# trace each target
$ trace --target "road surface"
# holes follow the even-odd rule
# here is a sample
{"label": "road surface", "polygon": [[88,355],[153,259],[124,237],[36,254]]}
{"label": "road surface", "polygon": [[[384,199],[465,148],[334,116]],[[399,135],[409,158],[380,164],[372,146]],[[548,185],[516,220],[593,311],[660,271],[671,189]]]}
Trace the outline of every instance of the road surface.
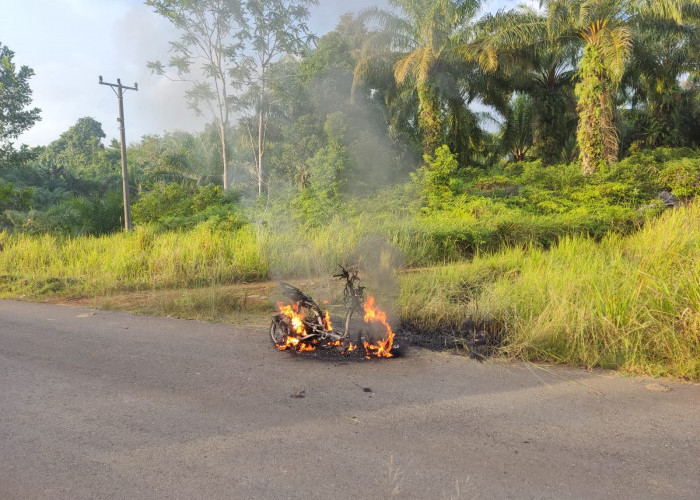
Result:
{"label": "road surface", "polygon": [[90,499],[99,498],[366,499],[579,498],[696,498],[700,489],[700,385],[624,377],[608,372],[556,368],[492,361],[483,363],[450,354],[413,350],[402,359],[362,361],[322,361],[275,351],[265,331],[243,329],[225,325],[0,300],[0,499]]}

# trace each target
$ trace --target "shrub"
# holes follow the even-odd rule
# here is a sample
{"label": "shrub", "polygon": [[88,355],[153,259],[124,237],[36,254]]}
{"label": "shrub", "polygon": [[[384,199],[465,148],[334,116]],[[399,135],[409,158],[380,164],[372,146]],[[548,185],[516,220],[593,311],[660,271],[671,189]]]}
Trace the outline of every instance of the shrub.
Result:
{"label": "shrub", "polygon": [[14,228],[31,234],[48,233],[59,233],[75,236],[108,234],[117,230],[123,225],[123,207],[122,196],[119,191],[110,191],[103,197],[90,198],[71,196],[43,211],[33,210],[27,212],[13,211],[7,214]]}
{"label": "shrub", "polygon": [[33,188],[15,189],[13,183],[6,183],[0,179],[0,229],[7,228],[11,228],[13,224],[6,211],[19,211],[28,210],[31,205],[33,197]]}
{"label": "shrub", "polygon": [[672,191],[675,196],[686,199],[700,195],[700,158],[680,158],[667,161],[659,175],[659,183]]}
{"label": "shrub", "polygon": [[536,187],[548,190],[562,192],[570,188],[583,185],[586,181],[586,177],[582,172],[580,167],[577,163],[553,165],[542,167],[540,161],[535,161],[526,163],[522,165],[522,172],[517,179],[520,184],[527,186]]}
{"label": "shrub", "polygon": [[427,210],[440,210],[446,208],[454,201],[455,197],[461,190],[461,184],[458,175],[459,163],[455,155],[451,153],[447,144],[436,149],[434,156],[426,156],[424,165],[419,169],[417,173],[412,175],[413,179],[421,188],[421,197]]}
{"label": "shrub", "polygon": [[[663,174],[669,168],[671,172],[681,170],[697,172],[700,159],[700,151],[686,148],[658,148],[656,149],[639,151],[620,161],[613,164],[602,176],[604,180],[621,182],[635,187],[644,195],[651,198],[655,197],[661,190],[666,189],[680,188],[693,183],[692,175],[687,177],[683,173],[678,180],[681,184],[676,184],[673,180],[673,174]],[[682,193],[676,196],[684,196]]]}
{"label": "shrub", "polygon": [[238,206],[238,196],[234,193],[224,193],[220,186],[194,186],[175,183],[169,184],[155,184],[150,191],[143,194],[132,206],[133,219],[135,224],[151,224],[158,228],[165,230],[171,230],[181,228],[191,228],[211,218],[213,224],[219,224],[235,231],[245,224],[245,220]]}

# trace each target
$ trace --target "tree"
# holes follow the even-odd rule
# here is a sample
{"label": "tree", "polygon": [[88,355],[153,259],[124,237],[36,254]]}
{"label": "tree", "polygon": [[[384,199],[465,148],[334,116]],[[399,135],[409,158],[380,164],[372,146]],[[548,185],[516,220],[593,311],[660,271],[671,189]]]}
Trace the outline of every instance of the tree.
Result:
{"label": "tree", "polygon": [[624,68],[624,62],[631,48],[631,35],[624,23],[621,7],[624,0],[552,0],[546,2],[544,15],[524,7],[517,15],[498,13],[494,23],[497,27],[487,39],[481,57],[482,65],[489,70],[495,70],[499,63],[499,51],[520,50],[524,47],[538,47],[565,46],[573,40],[584,46],[584,54],[579,63],[579,80],[575,91],[578,98],[577,108],[579,119],[577,138],[584,172],[591,174],[600,165],[615,159],[617,155],[617,133],[614,125],[611,90],[620,81]]}
{"label": "tree", "polygon": [[528,61],[529,68],[521,73],[516,89],[529,95],[533,101],[533,143],[536,153],[541,158],[543,167],[563,161],[571,162],[576,149],[575,134],[577,127],[576,100],[574,90],[576,80],[575,57],[577,51],[569,44],[536,51],[533,58]]}
{"label": "tree", "polygon": [[[576,107],[574,92],[576,65],[579,55],[579,46],[568,39],[529,45],[516,50],[495,52],[483,51],[482,43],[484,39],[488,40],[502,29],[503,25],[516,24],[523,13],[516,11],[500,12],[495,16],[486,15],[479,23],[476,41],[471,48],[472,57],[476,57],[482,65],[497,69],[491,73],[498,74],[504,81],[508,90],[529,96],[532,100],[533,108],[531,116],[533,151],[542,161],[542,165],[548,165],[567,159],[570,155],[567,151],[575,141],[575,133],[577,124]],[[496,61],[491,61],[489,57],[495,57]],[[505,116],[509,116],[509,109]]]}
{"label": "tree", "polygon": [[34,71],[26,66],[21,66],[18,72],[13,60],[14,52],[0,42],[0,167],[10,165],[21,165],[36,155],[35,151],[30,150],[26,145],[22,145],[19,150],[15,150],[13,143],[21,134],[33,126],[40,118],[40,109],[36,108],[26,109],[31,103],[32,92],[28,80],[34,75]]}
{"label": "tree", "polygon": [[509,13],[499,13],[495,17],[498,28],[482,42],[480,61],[486,70],[496,70],[504,52],[512,52],[528,47],[546,46],[550,44],[565,44],[576,40],[583,51],[578,63],[578,82],[574,91],[578,99],[577,108],[579,119],[577,137],[583,171],[590,174],[617,158],[619,145],[617,130],[615,126],[613,94],[622,79],[633,44],[633,34],[630,23],[641,16],[668,19],[681,24],[684,10],[697,9],[698,0],[666,0],[543,0],[544,14],[524,8],[515,17]]}
{"label": "tree", "polygon": [[75,173],[80,173],[90,170],[94,171],[100,155],[105,150],[101,140],[107,137],[103,130],[101,123],[90,117],[83,117],[47,147],[45,155],[61,166],[69,167]]}
{"label": "tree", "polygon": [[621,24],[609,27],[613,18],[604,17],[590,21],[588,26],[581,34],[585,41],[584,53],[579,63],[579,81],[575,87],[579,120],[577,132],[577,138],[583,170],[586,175],[590,175],[600,168],[605,167],[618,158],[619,144],[617,129],[614,122],[615,110],[613,96],[613,87],[620,83],[624,70],[624,60],[629,54],[632,45],[631,34],[627,28]]}
{"label": "tree", "polygon": [[[218,153],[217,145],[220,141],[219,133],[215,125],[211,124],[206,126],[204,130],[196,134],[182,131],[169,132],[162,136],[156,135],[148,135],[143,137],[139,143],[132,146],[129,151],[129,158],[133,173],[132,177],[143,188],[148,188],[152,183],[175,182],[182,184],[194,185],[221,184],[221,177],[217,174],[222,171],[221,157]],[[234,138],[232,129],[227,137],[227,143],[232,143]]]}
{"label": "tree", "polygon": [[527,153],[533,144],[533,126],[534,102],[532,98],[524,94],[519,94],[513,101],[509,115],[502,129],[502,135],[501,139],[505,148],[515,161],[523,161]]}
{"label": "tree", "polygon": [[271,66],[285,55],[300,55],[315,38],[309,31],[306,21],[310,15],[309,6],[317,5],[319,0],[248,0],[246,4],[247,22],[249,26],[249,37],[247,41],[247,55],[240,65],[240,70],[236,76],[244,87],[248,89],[241,106],[255,116],[255,132],[248,130],[253,140],[253,152],[256,164],[258,195],[263,193],[263,160],[265,152],[267,125],[271,104],[268,99],[270,83],[269,79]]}
{"label": "tree", "polygon": [[[231,77],[240,71],[240,55],[244,41],[248,34],[241,0],[147,0],[146,4],[171,22],[181,33],[180,40],[171,43],[171,50],[174,54],[167,64],[177,72],[175,79],[187,81],[191,84],[185,95],[190,105],[199,115],[204,107],[208,110],[218,128],[223,162],[223,185],[225,190],[229,188],[228,154],[227,133],[235,99],[232,90],[236,90],[237,79]],[[165,75],[165,66],[160,61],[147,64],[154,73]],[[192,75],[192,66],[198,64],[195,72],[200,74]]]}
{"label": "tree", "polygon": [[688,99],[692,93],[683,88],[681,81],[682,75],[692,73],[698,66],[698,47],[700,43],[697,23],[689,23],[679,24],[671,20],[645,17],[634,20],[632,24],[635,37],[635,42],[622,86],[632,108],[630,114],[634,121],[633,139],[636,146],[650,147],[686,145],[688,141],[687,127],[683,126],[684,118],[692,108],[692,98]]}
{"label": "tree", "polygon": [[[270,104],[266,138],[265,175],[281,189],[285,181],[295,183],[300,190],[311,188],[314,192],[310,199],[320,192],[313,180],[319,173],[314,171],[321,163],[330,164],[329,155],[341,156],[336,154],[342,145],[345,158],[344,177],[353,181],[339,183],[337,191],[347,193],[366,192],[386,183],[388,179],[398,173],[398,165],[410,170],[414,162],[399,160],[401,153],[388,135],[386,107],[382,92],[377,90],[369,94],[363,87],[361,95],[351,100],[352,84],[356,53],[361,47],[366,30],[363,23],[353,15],[345,15],[334,30],[319,38],[312,50],[307,51],[301,59],[286,57],[271,67],[268,100]],[[338,121],[340,116],[345,126],[328,131],[329,123]],[[250,130],[255,130],[255,124],[250,122]]]}
{"label": "tree", "polygon": [[[443,108],[448,107],[452,120],[450,129],[456,130],[456,125],[465,123],[459,117],[472,118],[465,104],[464,93],[458,82],[458,75],[466,73],[460,66],[464,61],[460,54],[468,21],[475,16],[480,5],[480,0],[390,0],[390,4],[399,10],[398,14],[375,9],[367,11],[366,16],[379,22],[380,30],[367,40],[355,70],[356,82],[365,82],[373,78],[372,72],[379,68],[386,67],[387,62],[391,64],[396,85],[418,95],[418,123],[423,139],[423,155],[431,155],[445,138],[444,134],[447,126],[443,116]],[[469,132],[465,131],[457,135],[468,136]]]}

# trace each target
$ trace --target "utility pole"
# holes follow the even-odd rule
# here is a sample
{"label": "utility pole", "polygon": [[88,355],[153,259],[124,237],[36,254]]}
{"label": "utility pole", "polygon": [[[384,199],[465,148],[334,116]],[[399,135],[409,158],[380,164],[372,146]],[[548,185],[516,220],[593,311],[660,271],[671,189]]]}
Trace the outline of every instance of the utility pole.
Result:
{"label": "utility pole", "polygon": [[131,218],[129,198],[129,187],[127,166],[125,132],[123,104],[123,94],[124,90],[131,90],[138,91],[138,85],[136,82],[133,87],[124,86],[118,78],[116,84],[103,82],[102,76],[99,76],[99,84],[112,87],[118,97],[119,109],[119,117],[118,119],[120,131],[121,155],[122,176],[123,184],[124,218],[125,228],[126,232],[131,230]]}

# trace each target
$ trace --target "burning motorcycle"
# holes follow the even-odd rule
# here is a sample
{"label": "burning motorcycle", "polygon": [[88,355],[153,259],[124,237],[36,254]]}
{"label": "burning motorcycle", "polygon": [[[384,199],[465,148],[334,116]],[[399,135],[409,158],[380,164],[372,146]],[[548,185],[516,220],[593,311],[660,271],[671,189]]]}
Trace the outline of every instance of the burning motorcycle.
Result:
{"label": "burning motorcycle", "polygon": [[[376,307],[375,301],[372,296],[365,297],[365,287],[360,285],[357,270],[339,266],[341,271],[333,276],[345,280],[343,296],[346,308],[344,331],[334,331],[328,311],[322,311],[313,298],[295,287],[286,283],[280,283],[283,293],[292,303],[287,305],[278,302],[279,313],[273,317],[270,328],[271,339],[279,350],[293,350],[299,352],[309,352],[321,348],[339,348],[344,355],[357,350],[359,345],[363,347],[367,358],[374,356],[379,357],[392,357],[399,352],[399,346],[394,343],[394,334],[386,319],[386,314]],[[383,339],[374,341],[361,328],[351,340],[351,320],[356,313],[363,315],[363,324],[371,330],[381,330]]]}

